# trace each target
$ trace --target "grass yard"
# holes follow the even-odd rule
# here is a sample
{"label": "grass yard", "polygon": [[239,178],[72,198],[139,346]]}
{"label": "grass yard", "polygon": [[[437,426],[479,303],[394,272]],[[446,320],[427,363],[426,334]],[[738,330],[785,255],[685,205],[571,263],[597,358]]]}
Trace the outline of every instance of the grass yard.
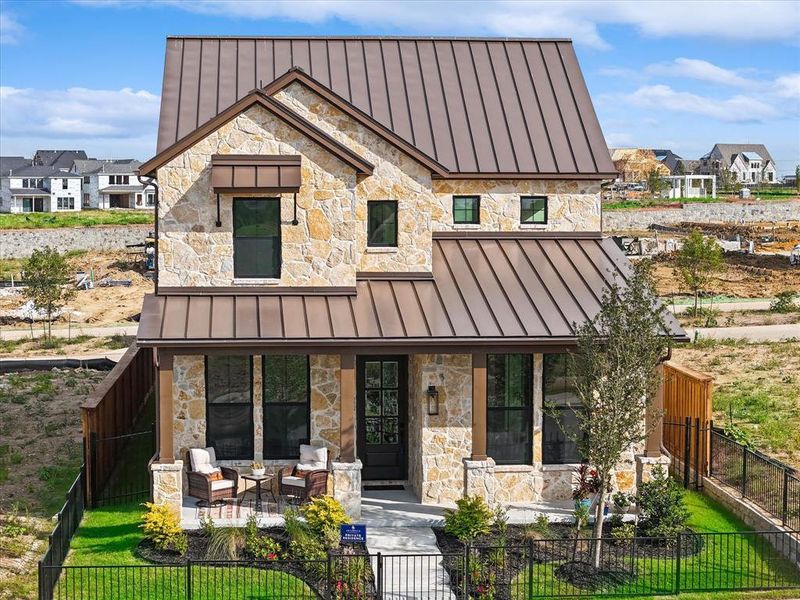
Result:
{"label": "grass yard", "polygon": [[[691,514],[688,524],[692,530],[701,535],[704,545],[696,555],[681,559],[680,585],[683,592],[681,598],[695,599],[706,598],[752,598],[759,597],[782,598],[797,598],[798,590],[734,594],[733,590],[769,584],[774,587],[800,585],[800,570],[790,562],[777,554],[766,541],[754,534],[739,536],[725,536],[723,532],[747,532],[752,530],[725,509],[701,494],[687,491],[686,502]],[[556,577],[553,572],[558,563],[539,563],[534,568],[533,598],[551,593],[553,597],[573,595],[596,598],[611,598],[622,594],[643,598],[673,593],[678,576],[675,559],[642,558],[635,562],[636,576],[631,582],[621,584],[603,593],[592,594],[584,589],[576,588]],[[528,572],[523,572],[513,584],[518,600],[526,598],[528,587]]]}
{"label": "grass yard", "polygon": [[30,213],[0,214],[0,229],[25,229],[75,227],[86,227],[110,225],[154,224],[154,213],[150,210],[136,210],[114,209],[112,210],[88,210],[76,212],[48,213]]}

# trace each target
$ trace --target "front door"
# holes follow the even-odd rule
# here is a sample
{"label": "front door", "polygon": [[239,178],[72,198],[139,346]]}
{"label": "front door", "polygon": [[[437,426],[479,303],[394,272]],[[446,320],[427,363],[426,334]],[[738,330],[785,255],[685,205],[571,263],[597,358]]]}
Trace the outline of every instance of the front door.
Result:
{"label": "front door", "polygon": [[407,409],[407,356],[383,356],[379,357],[358,357],[357,374],[358,412],[357,416],[358,430],[357,451],[363,465],[362,478],[366,480],[404,480],[407,476],[407,446],[406,431]]}

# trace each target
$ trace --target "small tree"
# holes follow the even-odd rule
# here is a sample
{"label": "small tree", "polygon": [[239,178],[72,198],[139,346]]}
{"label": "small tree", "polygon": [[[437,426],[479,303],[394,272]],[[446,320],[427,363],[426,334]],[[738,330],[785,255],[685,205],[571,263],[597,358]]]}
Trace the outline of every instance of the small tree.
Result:
{"label": "small tree", "polygon": [[[575,389],[579,402],[575,415],[578,426],[577,430],[563,427],[566,436],[577,443],[584,460],[595,468],[601,483],[595,513],[594,538],[601,538],[607,497],[612,485],[611,476],[623,453],[644,440],[649,432],[645,424],[645,415],[659,384],[658,365],[667,352],[671,340],[665,334],[663,319],[664,308],[656,305],[651,278],[644,265],[639,265],[624,287],[614,283],[604,295],[598,315],[578,328],[577,351],[569,357],[576,377]],[[600,567],[600,543],[594,547],[594,566]],[[552,418],[559,419],[559,413],[550,407]]]}
{"label": "small tree", "polygon": [[677,253],[676,272],[693,293],[694,297],[694,316],[698,315],[698,299],[699,291],[705,287],[713,273],[723,269],[723,251],[713,238],[705,238],[699,230],[693,230],[685,240],[682,247]]}
{"label": "small tree", "polygon": [[54,249],[46,246],[42,249],[35,249],[23,267],[26,286],[22,288],[24,296],[32,301],[36,310],[45,312],[48,324],[47,335],[49,341],[52,337],[51,323],[54,314],[63,307],[66,302],[74,293],[74,289],[66,286],[70,281],[70,267],[64,256]]}
{"label": "small tree", "polygon": [[795,172],[795,188],[798,193],[800,193],[800,165],[796,165]]}
{"label": "small tree", "polygon": [[660,172],[658,168],[652,168],[647,175],[647,180],[648,188],[652,195],[656,196],[660,195],[660,192],[666,188],[667,182]]}

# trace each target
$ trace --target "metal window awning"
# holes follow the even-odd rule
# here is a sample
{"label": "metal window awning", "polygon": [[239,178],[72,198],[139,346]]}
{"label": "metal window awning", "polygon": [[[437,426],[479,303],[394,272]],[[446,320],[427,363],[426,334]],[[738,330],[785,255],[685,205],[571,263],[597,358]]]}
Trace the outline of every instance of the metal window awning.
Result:
{"label": "metal window awning", "polygon": [[[470,352],[470,348],[489,348],[507,352],[519,347],[567,347],[577,342],[577,326],[598,314],[603,294],[616,280],[623,285],[630,272],[630,264],[612,240],[578,234],[539,234],[535,237],[497,234],[455,237],[440,233],[434,236],[432,277],[361,273],[354,288],[343,291],[332,288],[273,288],[269,291],[198,288],[171,288],[145,297],[137,338],[138,345],[170,348],[299,348],[311,352],[347,348],[379,350]],[[664,314],[664,334],[679,340],[688,339],[672,314]]]}
{"label": "metal window awning", "polygon": [[274,155],[212,155],[212,168],[211,183],[215,193],[267,193],[298,192],[301,182],[301,155],[292,156]]}

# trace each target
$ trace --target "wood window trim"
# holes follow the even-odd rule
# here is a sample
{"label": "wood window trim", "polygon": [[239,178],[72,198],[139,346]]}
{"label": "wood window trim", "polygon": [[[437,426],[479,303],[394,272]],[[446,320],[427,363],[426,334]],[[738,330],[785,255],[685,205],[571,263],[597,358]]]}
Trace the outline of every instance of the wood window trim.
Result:
{"label": "wood window trim", "polygon": [[[399,221],[399,205],[397,200],[371,200],[367,202],[367,248],[398,248]],[[393,243],[374,243],[370,241],[371,235],[370,229],[371,213],[371,209],[380,206],[388,206],[394,206],[394,216],[395,220],[394,237]]]}
{"label": "wood window trim", "polygon": [[[267,381],[266,372],[267,358],[273,359],[279,357],[294,356],[292,355],[279,355],[261,356],[262,388],[261,400],[262,404],[262,421],[266,419],[267,412],[266,408],[268,404],[274,407],[279,406],[283,407],[305,405],[306,409],[306,435],[302,443],[309,444],[311,432],[310,422],[311,418],[311,387],[310,364],[310,355],[300,355],[305,358],[306,370],[306,398],[305,403],[297,402],[273,402],[267,403],[266,399]],[[299,451],[299,445],[295,454],[287,455],[278,455],[268,454],[266,444],[264,444],[267,427],[267,423],[263,422],[262,438],[262,455],[265,460],[297,459]]]}
{"label": "wood window trim", "polygon": [[[481,195],[452,195],[452,203],[453,221],[454,225],[480,225],[480,213]],[[457,220],[456,217],[457,212],[456,205],[456,200],[467,200],[465,199],[473,200],[477,203],[474,208],[474,215],[472,220]]]}
{"label": "wood window trim", "polygon": [[[251,455],[243,457],[226,457],[224,458],[217,456],[218,460],[231,460],[235,461],[246,460],[253,460],[254,442],[254,393],[254,383],[253,360],[253,356],[247,356],[248,361],[249,373],[249,406],[249,433],[247,437],[250,441]],[[214,404],[210,401],[208,380],[209,370],[208,355],[204,355],[204,362],[205,406],[206,435],[209,429],[208,425],[209,409],[209,405]],[[244,402],[228,403],[229,405],[241,406],[247,404]],[[206,438],[206,446],[209,442]]]}
{"label": "wood window trim", "polygon": [[[549,197],[545,195],[522,195],[520,198],[520,225],[546,225],[549,221]],[[539,200],[544,200],[544,218],[542,221],[526,220],[523,217],[523,204],[527,199],[532,201]]]}

